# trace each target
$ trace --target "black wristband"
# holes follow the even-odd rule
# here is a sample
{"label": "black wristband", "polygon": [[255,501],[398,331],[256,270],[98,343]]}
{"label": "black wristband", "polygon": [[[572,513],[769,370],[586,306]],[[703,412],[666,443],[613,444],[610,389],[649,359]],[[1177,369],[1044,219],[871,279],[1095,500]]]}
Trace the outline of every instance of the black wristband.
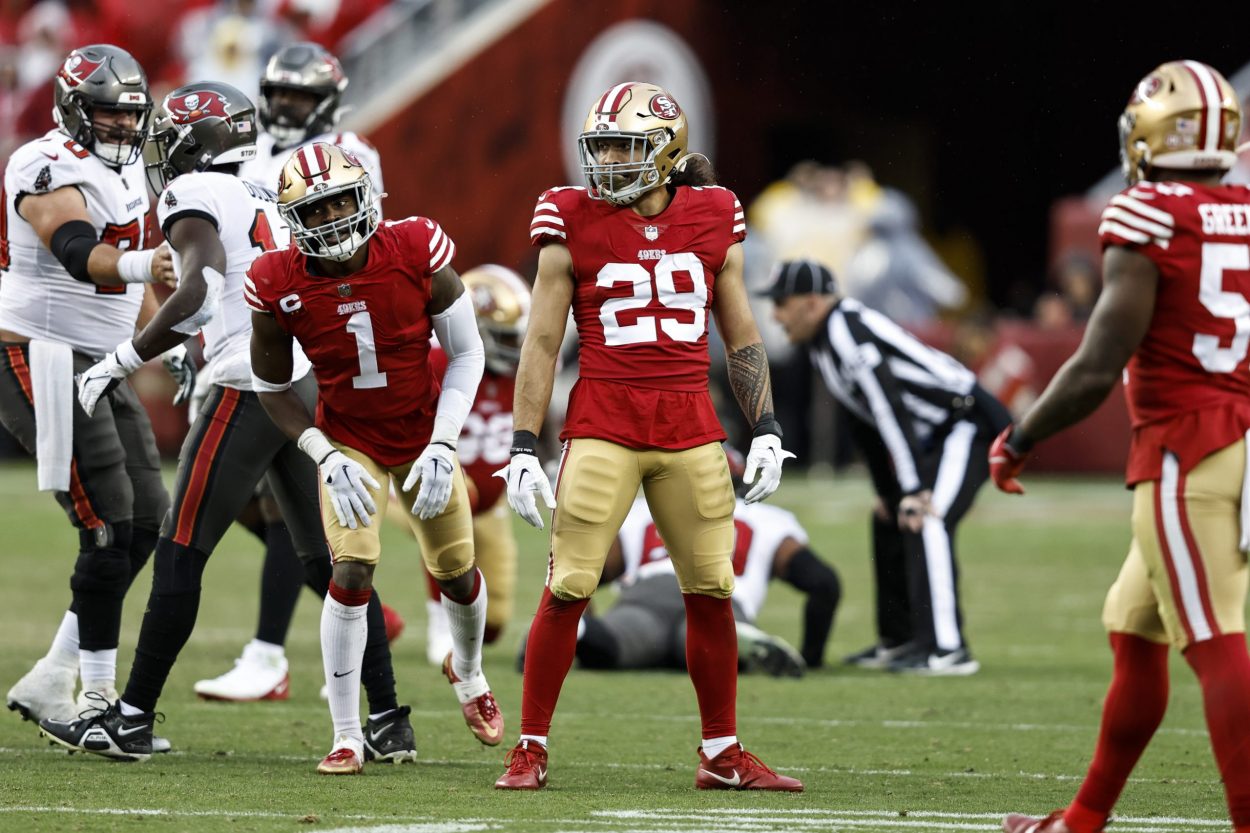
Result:
{"label": "black wristband", "polygon": [[753,438],[766,434],[774,434],[780,439],[784,438],[780,423],[775,417],[773,412],[766,412],[761,417],[754,425],[752,433]]}
{"label": "black wristband", "polygon": [[457,449],[455,445],[449,442],[441,440],[434,440],[436,441],[431,441],[430,445],[436,444],[441,445],[445,447],[454,452],[456,452]]}
{"label": "black wristband", "polygon": [[536,449],[538,440],[536,435],[532,432],[523,430],[518,430],[513,433],[512,445],[510,451],[511,456],[516,456],[520,454],[528,454],[536,457]]}
{"label": "black wristband", "polygon": [[1035,441],[1022,431],[1018,426],[1014,426],[1008,436],[1007,443],[1013,450],[1021,454],[1029,452],[1035,444]]}

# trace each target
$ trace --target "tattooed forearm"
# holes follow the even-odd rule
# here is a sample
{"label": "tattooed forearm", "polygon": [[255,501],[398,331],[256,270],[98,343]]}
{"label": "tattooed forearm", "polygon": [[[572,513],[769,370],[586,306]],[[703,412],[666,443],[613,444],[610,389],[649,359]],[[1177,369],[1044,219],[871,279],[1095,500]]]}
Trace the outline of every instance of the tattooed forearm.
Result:
{"label": "tattooed forearm", "polygon": [[727,353],[728,373],[732,390],[737,401],[745,415],[753,425],[765,414],[770,414],[774,411],[773,404],[769,368],[763,343],[756,343]]}

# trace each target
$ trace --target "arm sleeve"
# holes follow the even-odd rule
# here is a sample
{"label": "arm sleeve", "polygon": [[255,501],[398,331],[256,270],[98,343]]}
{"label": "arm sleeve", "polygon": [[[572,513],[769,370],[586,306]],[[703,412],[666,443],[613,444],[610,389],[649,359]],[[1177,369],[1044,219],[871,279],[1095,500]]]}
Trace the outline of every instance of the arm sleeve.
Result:
{"label": "arm sleeve", "polygon": [[484,349],[477,326],[475,313],[467,292],[463,292],[447,309],[433,316],[433,326],[440,345],[447,356],[447,367],[443,377],[431,441],[445,443],[455,447],[468,414],[472,407],[483,372],[485,359]]}
{"label": "arm sleeve", "polygon": [[822,667],[825,650],[841,595],[841,587],[837,572],[805,547],[792,555],[782,579],[808,596],[803,615],[804,625],[801,652],[809,668]]}

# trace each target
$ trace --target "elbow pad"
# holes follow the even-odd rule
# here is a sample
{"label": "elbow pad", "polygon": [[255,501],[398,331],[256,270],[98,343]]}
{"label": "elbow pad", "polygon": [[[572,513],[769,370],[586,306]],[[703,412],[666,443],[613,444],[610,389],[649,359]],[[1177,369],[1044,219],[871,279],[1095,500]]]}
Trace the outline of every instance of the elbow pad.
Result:
{"label": "elbow pad", "polygon": [[448,364],[444,375],[430,442],[439,442],[455,447],[464,423],[472,406],[485,365],[485,352],[477,326],[475,311],[467,292],[463,292],[447,309],[433,316],[433,326],[438,339],[448,358]]}
{"label": "elbow pad", "polygon": [[81,220],[71,220],[61,225],[53,234],[50,241],[50,251],[74,279],[86,283],[94,283],[88,271],[88,263],[91,251],[101,242],[92,224]]}

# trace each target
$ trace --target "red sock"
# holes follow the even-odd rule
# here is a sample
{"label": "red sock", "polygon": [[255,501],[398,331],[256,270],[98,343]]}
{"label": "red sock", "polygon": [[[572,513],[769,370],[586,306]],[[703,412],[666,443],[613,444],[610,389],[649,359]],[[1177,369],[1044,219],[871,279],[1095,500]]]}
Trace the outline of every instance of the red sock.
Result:
{"label": "red sock", "polygon": [[1250,827],[1250,722],[1245,719],[1247,705],[1250,701],[1250,659],[1244,633],[1232,633],[1191,644],[1183,655],[1197,675],[1203,692],[1204,709],[1212,746],[1223,780],[1231,818],[1237,831]]}
{"label": "red sock", "polygon": [[1168,700],[1168,646],[1155,643],[1127,633],[1111,633],[1109,637],[1114,656],[1113,677],[1105,699],[1099,735],[1093,759],[1077,796],[1064,815],[1065,824],[1075,833],[1097,833],[1105,824],[1130,774],[1164,717]]}
{"label": "red sock", "polygon": [[730,600],[697,594],[683,594],[687,623],[686,656],[689,673],[696,692],[702,723],[702,737],[706,739],[736,735],[737,637]]}
{"label": "red sock", "polygon": [[524,670],[521,727],[521,734],[544,736],[548,735],[554,710],[563,684],[575,656],[578,623],[590,599],[568,602],[557,599],[545,588],[527,640]]}
{"label": "red sock", "polygon": [[436,580],[428,570],[423,569],[426,580],[427,592],[429,600],[437,602],[441,600],[441,588]]}

